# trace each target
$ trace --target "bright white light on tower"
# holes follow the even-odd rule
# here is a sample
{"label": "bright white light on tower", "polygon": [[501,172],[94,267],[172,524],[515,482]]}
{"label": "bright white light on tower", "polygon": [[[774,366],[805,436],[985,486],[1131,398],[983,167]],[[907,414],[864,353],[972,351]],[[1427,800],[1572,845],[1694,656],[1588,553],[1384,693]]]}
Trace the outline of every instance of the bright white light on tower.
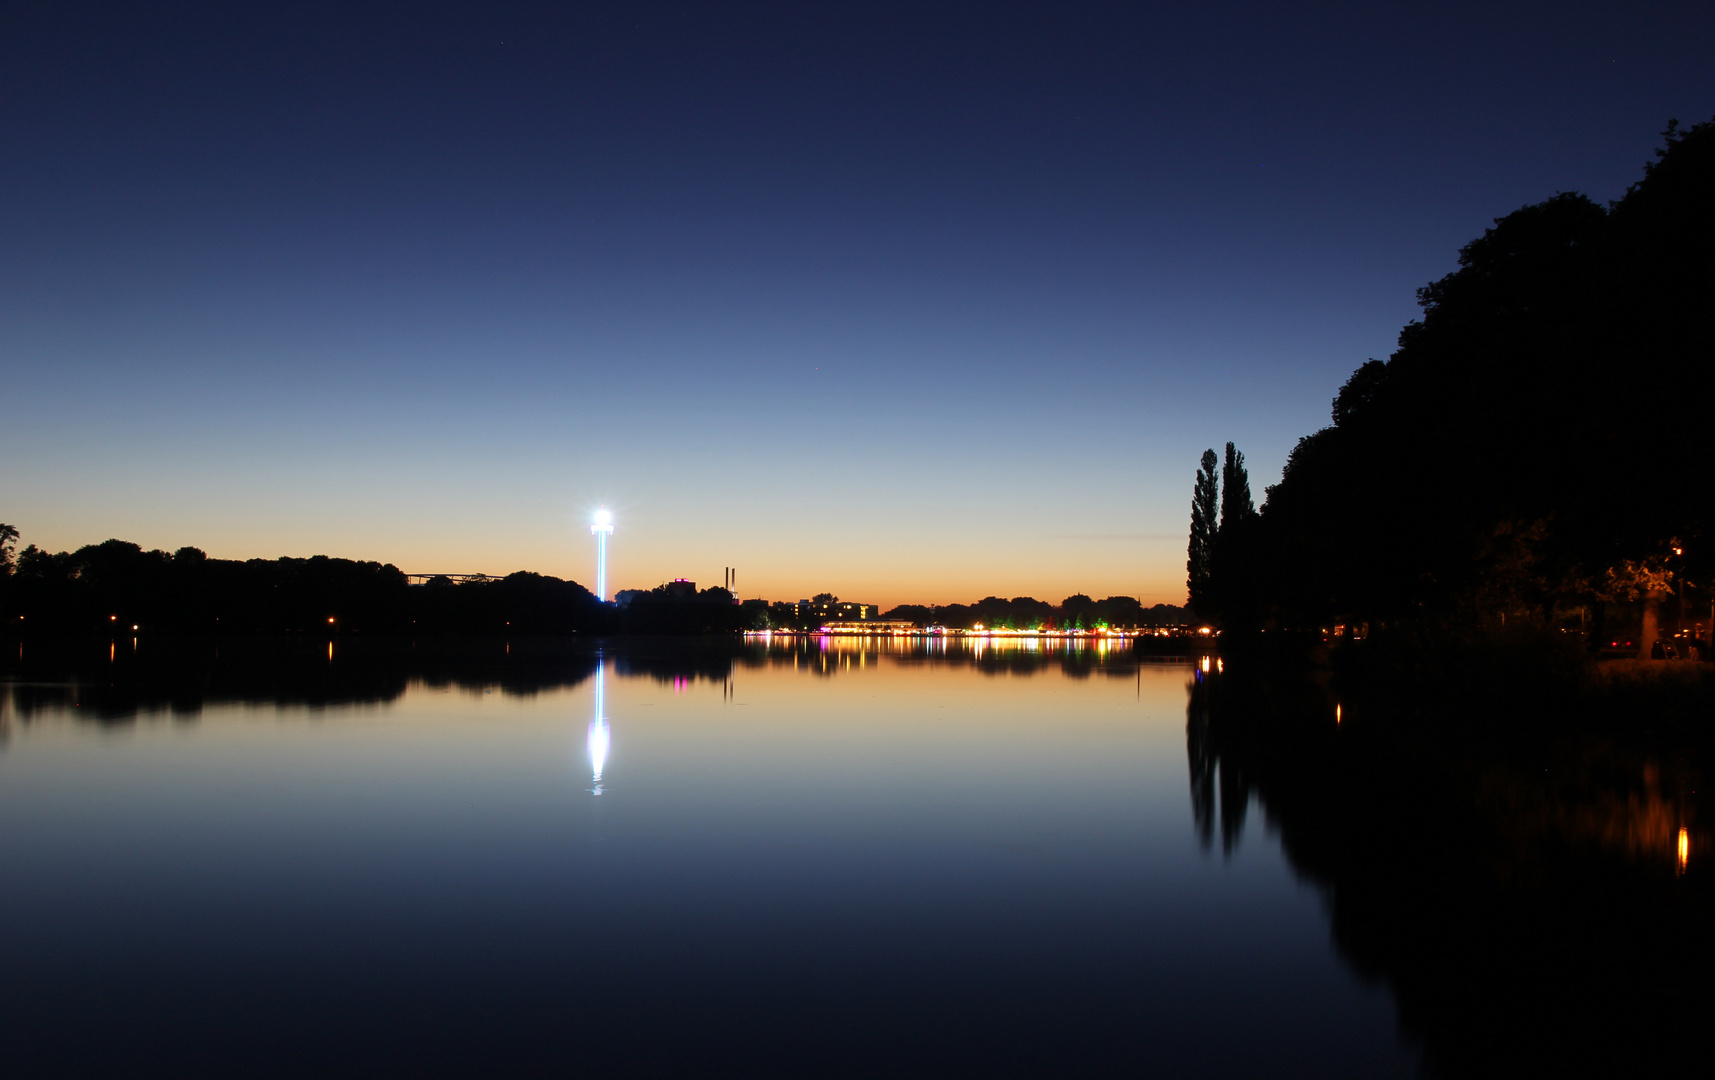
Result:
{"label": "bright white light on tower", "polygon": [[606,507],[597,509],[593,515],[593,522],[590,528],[592,533],[597,537],[597,557],[596,596],[600,601],[606,602],[606,550],[607,538],[614,530],[612,513]]}

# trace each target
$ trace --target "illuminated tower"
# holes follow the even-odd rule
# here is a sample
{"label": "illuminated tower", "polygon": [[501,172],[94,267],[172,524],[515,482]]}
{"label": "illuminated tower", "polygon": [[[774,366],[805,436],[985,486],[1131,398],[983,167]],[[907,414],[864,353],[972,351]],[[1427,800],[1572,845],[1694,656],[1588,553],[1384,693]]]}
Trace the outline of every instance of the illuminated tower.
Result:
{"label": "illuminated tower", "polygon": [[596,593],[598,600],[606,602],[606,567],[607,539],[614,529],[612,513],[605,508],[600,508],[594,513],[591,531],[598,539],[598,551]]}

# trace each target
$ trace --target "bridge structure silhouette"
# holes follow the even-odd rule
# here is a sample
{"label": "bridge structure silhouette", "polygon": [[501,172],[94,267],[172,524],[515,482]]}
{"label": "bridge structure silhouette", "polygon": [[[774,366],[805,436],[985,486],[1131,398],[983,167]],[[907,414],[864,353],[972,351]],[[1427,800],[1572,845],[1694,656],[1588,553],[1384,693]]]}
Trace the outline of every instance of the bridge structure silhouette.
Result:
{"label": "bridge structure silhouette", "polygon": [[480,573],[407,573],[405,576],[409,585],[424,585],[435,579],[446,579],[455,583],[474,582],[486,582],[503,580],[504,575],[491,575]]}

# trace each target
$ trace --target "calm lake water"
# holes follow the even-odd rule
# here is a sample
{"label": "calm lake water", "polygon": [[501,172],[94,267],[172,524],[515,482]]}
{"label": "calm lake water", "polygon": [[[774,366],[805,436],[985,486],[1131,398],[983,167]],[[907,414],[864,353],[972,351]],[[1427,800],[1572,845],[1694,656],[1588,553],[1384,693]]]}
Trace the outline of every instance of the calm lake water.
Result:
{"label": "calm lake water", "polygon": [[649,1074],[1058,1074],[1415,1076],[1421,1055],[1400,1031],[1390,991],[1355,974],[1333,945],[1326,897],[1292,870],[1260,813],[1227,813],[1226,844],[1194,816],[1187,742],[1188,664],[1136,660],[1126,649],[882,647],[811,639],[752,646],[642,643],[593,648],[498,643],[426,650],[318,644],[278,658],[260,646],[170,649],[116,642],[110,676],[84,655],[76,678],[50,678],[23,655],[0,692],[0,1038],[12,1075],[85,1071]]}

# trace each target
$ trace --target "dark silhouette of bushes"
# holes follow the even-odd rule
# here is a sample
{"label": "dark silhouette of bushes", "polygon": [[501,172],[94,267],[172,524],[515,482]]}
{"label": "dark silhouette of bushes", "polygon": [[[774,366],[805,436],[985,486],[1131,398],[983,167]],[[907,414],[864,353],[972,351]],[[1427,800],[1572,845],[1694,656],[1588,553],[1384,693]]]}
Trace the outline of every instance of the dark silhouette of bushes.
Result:
{"label": "dark silhouette of bushes", "polygon": [[625,607],[617,612],[618,623],[626,632],[644,634],[680,634],[731,633],[752,628],[753,619],[752,609],[738,605],[730,591],[723,587],[711,587],[695,592],[681,592],[672,585],[662,585],[652,590],[635,595]]}
{"label": "dark silhouette of bushes", "polygon": [[434,632],[481,634],[565,634],[607,629],[611,623],[611,613],[581,584],[522,570],[498,580],[453,583],[447,579],[432,579],[423,586],[408,588],[409,609],[418,629]]}
{"label": "dark silhouette of bushes", "polygon": [[237,560],[211,559],[194,547],[170,554],[116,539],[68,552],[53,554],[30,546],[17,556],[15,569],[0,582],[0,616],[13,632],[44,633],[147,630],[200,633],[361,632],[490,634],[556,634],[610,629],[612,614],[579,584],[531,573],[517,573],[499,581],[455,583],[443,579],[415,588],[395,566],[326,557]]}
{"label": "dark silhouette of bushes", "polygon": [[1458,270],[1418,292],[1424,316],[1404,328],[1392,357],[1360,366],[1334,399],[1331,426],[1301,439],[1251,528],[1224,552],[1217,538],[1208,591],[1224,622],[1306,626],[1338,622],[1549,623],[1557,613],[1705,587],[1715,573],[1715,484],[1697,422],[1688,437],[1677,424],[1715,396],[1715,370],[1708,328],[1715,323],[1715,128],[1715,122],[1668,130],[1662,150],[1624,197],[1607,207],[1567,192],[1511,213],[1461,251]]}

